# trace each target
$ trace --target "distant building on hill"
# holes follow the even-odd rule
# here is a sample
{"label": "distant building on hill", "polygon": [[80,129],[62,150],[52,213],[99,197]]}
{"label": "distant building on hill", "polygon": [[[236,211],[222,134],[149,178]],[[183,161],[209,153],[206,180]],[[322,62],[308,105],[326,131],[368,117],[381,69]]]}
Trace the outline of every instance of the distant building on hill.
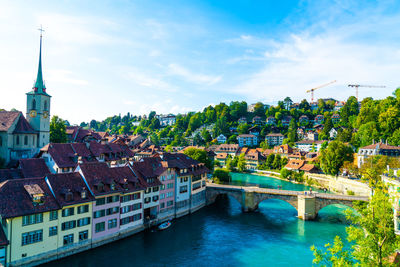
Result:
{"label": "distant building on hill", "polygon": [[256,135],[248,134],[242,134],[237,137],[239,146],[241,147],[248,146],[257,146],[258,144],[258,139]]}
{"label": "distant building on hill", "polygon": [[271,146],[281,145],[283,143],[284,137],[285,136],[280,133],[270,133],[272,134],[268,134],[265,139],[268,145]]}
{"label": "distant building on hill", "polygon": [[373,142],[373,144],[363,147],[359,148],[357,155],[357,161],[358,167],[362,167],[360,166],[365,162],[367,158],[378,155],[382,155],[390,157],[395,157],[399,158],[400,156],[400,146],[395,146],[389,145],[386,141],[386,143],[379,142],[377,143]]}

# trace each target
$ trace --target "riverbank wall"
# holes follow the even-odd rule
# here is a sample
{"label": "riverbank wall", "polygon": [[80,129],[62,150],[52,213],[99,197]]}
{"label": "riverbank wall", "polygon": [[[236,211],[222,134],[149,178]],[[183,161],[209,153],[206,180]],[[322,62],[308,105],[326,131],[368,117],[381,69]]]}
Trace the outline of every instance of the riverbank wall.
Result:
{"label": "riverbank wall", "polygon": [[[368,185],[358,180],[354,180],[343,177],[338,176],[338,177],[329,175],[319,174],[305,173],[305,178],[313,181],[314,185],[321,188],[326,188],[330,191],[346,195],[350,192],[354,193],[354,195],[361,196],[371,196],[371,190]],[[264,174],[269,176],[275,178],[287,181],[287,180],[280,177],[280,173],[271,171],[256,170],[256,174]]]}
{"label": "riverbank wall", "polygon": [[33,256],[28,258],[12,262],[6,266],[35,266],[47,263],[53,261],[59,260],[66,257],[105,245],[134,235],[145,230],[146,229],[154,226],[169,220],[176,219],[196,212],[206,206],[206,202],[204,198],[204,201],[201,201],[184,209],[180,209],[173,212],[166,213],[160,214],[156,221],[154,221],[150,224],[145,225],[141,225],[134,227],[122,230],[117,233],[103,237],[95,239],[88,240],[69,246],[60,248]]}

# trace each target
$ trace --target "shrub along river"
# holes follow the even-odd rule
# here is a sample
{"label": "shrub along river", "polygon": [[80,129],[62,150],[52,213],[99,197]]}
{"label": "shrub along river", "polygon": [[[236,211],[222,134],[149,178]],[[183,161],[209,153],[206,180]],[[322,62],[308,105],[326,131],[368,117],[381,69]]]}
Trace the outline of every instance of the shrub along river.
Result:
{"label": "shrub along river", "polygon": [[[219,198],[215,203],[195,213],[173,221],[173,225],[165,231],[154,231],[148,230],[125,239],[48,264],[50,266],[188,266],[311,266],[313,258],[310,248],[313,244],[320,246],[332,241],[335,236],[346,237],[345,230],[346,225],[343,207],[329,206],[321,210],[318,217],[315,221],[303,221],[296,218],[297,212],[290,204],[280,200],[266,200],[259,204],[259,212],[251,213],[242,213],[240,204],[234,198]],[[248,174],[232,173],[232,184],[241,185],[258,185],[263,187],[274,188],[280,186],[285,190],[310,190],[307,186],[267,177]]]}

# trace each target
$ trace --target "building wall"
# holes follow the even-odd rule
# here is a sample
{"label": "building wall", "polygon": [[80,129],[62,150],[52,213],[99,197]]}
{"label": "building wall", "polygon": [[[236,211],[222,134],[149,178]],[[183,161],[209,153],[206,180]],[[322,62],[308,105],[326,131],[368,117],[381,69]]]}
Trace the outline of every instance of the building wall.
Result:
{"label": "building wall", "polygon": [[[7,249],[7,261],[10,262],[16,261],[27,257],[31,257],[43,253],[48,252],[52,250],[57,249],[58,245],[58,239],[57,235],[49,237],[49,227],[58,226],[58,220],[50,221],[49,211],[45,213],[43,213],[43,222],[35,224],[23,226],[22,223],[22,217],[11,218],[6,220],[7,224],[6,230],[4,229],[7,234],[8,239],[10,243]],[[43,240],[39,242],[31,244],[26,245],[22,245],[22,234],[34,231],[43,230]]]}
{"label": "building wall", "polygon": [[176,181],[176,188],[175,190],[176,194],[176,198],[175,202],[176,208],[177,211],[181,210],[185,210],[189,208],[191,192],[191,180],[190,176],[186,175],[182,175],[184,176],[177,176]]}
{"label": "building wall", "polygon": [[[107,235],[115,233],[119,231],[119,222],[120,212],[111,215],[107,215],[107,213],[104,217],[96,218],[95,218],[94,214],[96,211],[105,210],[107,211],[107,209],[116,207],[120,208],[119,194],[109,194],[111,195],[107,195],[100,197],[96,197],[96,200],[100,198],[114,196],[118,196],[118,201],[112,203],[108,203],[101,205],[96,205],[96,202],[93,202],[93,207],[92,234],[92,238],[94,239],[106,236]],[[96,223],[106,222],[105,223],[104,231],[98,232],[96,234]],[[118,220],[117,221],[117,226],[114,228],[109,229],[108,224],[109,220],[113,220],[114,219]]]}
{"label": "building wall", "polygon": [[[143,200],[144,192],[142,189],[141,191],[129,193],[127,194],[121,195],[121,199],[124,196],[129,195],[133,195],[139,193],[140,197],[137,199],[135,199],[125,202],[120,201],[120,206],[121,204],[120,211],[120,219],[126,218],[139,214],[141,214],[141,218],[139,219],[123,225],[122,226],[120,221],[120,230],[122,230],[127,229],[131,227],[135,227],[143,224]],[[122,214],[121,211],[123,207],[130,206],[141,203],[141,208],[136,210],[133,210],[129,212]]]}
{"label": "building wall", "polygon": [[[88,231],[88,236],[87,240],[90,240],[92,237],[92,225],[93,215],[92,210],[94,202],[81,203],[83,204],[67,206],[61,210],[57,211],[58,213],[58,248],[64,247],[64,236],[73,235],[73,244],[70,245],[79,243],[79,233],[84,231]],[[76,227],[72,229],[66,230],[62,230],[62,224],[71,221],[76,221]],[[74,208],[74,215],[62,217],[62,211],[69,208]],[[78,226],[78,219],[89,218],[90,222],[88,225]],[[83,212],[85,213],[78,214],[78,207],[85,206],[86,204],[88,207],[88,212]],[[47,229],[47,236],[49,233],[49,229]]]}
{"label": "building wall", "polygon": [[[160,210],[159,208],[160,213],[163,213],[174,209],[175,203],[175,185],[176,173],[173,169],[169,169],[162,173],[159,177],[159,179],[163,185],[162,190],[160,190],[160,202],[159,200]],[[172,205],[170,204],[171,202],[172,200]]]}

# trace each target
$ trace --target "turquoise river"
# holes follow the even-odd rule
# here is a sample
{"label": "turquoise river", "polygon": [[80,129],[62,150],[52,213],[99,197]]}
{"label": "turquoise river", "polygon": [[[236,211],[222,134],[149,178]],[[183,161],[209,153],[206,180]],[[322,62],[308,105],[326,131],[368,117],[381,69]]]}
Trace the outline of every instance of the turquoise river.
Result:
{"label": "turquoise river", "polygon": [[[262,202],[259,207],[259,212],[251,213],[242,213],[239,202],[232,198],[219,198],[215,203],[193,214],[175,220],[170,228],[162,232],[147,230],[125,239],[114,242],[95,249],[65,258],[46,265],[60,267],[71,266],[172,266],[312,266],[313,255],[309,248],[313,245],[322,246],[327,242],[331,242],[336,235],[346,238],[345,229],[346,225],[343,213],[344,207],[329,206],[321,210],[316,221],[303,221],[298,219],[296,210],[288,203],[278,200],[267,200]],[[248,174],[232,173],[232,183],[240,185],[252,185],[256,184],[263,187],[274,188],[280,186],[284,189],[306,191],[309,187],[267,177]]]}

